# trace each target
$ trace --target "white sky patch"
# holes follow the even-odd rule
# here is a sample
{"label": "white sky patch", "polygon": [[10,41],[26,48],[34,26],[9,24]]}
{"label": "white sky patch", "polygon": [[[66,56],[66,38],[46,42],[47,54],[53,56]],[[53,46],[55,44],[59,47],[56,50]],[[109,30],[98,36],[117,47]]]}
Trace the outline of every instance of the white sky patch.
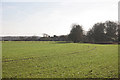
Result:
{"label": "white sky patch", "polygon": [[[89,2],[88,0],[1,0],[1,2]],[[118,0],[97,0],[98,3],[99,2],[109,2],[120,1]],[[90,2],[97,2],[96,1],[96,0],[90,0]]]}
{"label": "white sky patch", "polygon": [[2,4],[0,2],[0,34],[2,34]]}
{"label": "white sky patch", "polygon": [[[88,2],[88,0],[79,0],[72,1],[74,0],[69,1],[69,2],[66,0],[65,1],[61,1],[56,4],[52,3],[54,5],[52,6],[50,5],[51,3],[47,3],[47,5],[41,5],[41,2],[38,3],[37,7],[34,7],[37,5],[33,5],[33,7],[25,6],[24,7],[22,6],[14,5],[16,3],[12,3],[13,5],[3,6],[6,8],[3,8],[3,24],[2,28],[3,28],[1,36],[2,35],[35,35],[42,36],[43,33],[46,33],[52,36],[53,35],[65,35],[69,34],[71,27],[71,26],[73,23],[77,23],[83,26],[83,29],[86,31],[93,26],[93,24],[97,23],[98,22],[103,22],[107,20],[117,21],[118,17],[118,3],[117,1],[119,0],[103,0],[105,1],[101,0],[95,1],[97,0],[92,0]],[[30,4],[26,2],[25,2],[24,4]],[[9,14],[5,13],[7,12],[11,13]],[[28,10],[31,8],[31,11]],[[58,0],[57,0],[55,1],[60,1]],[[40,3],[40,5],[38,4]],[[10,10],[11,8],[11,12]],[[6,1],[7,3],[7,0]],[[6,16],[8,17],[5,17]]]}

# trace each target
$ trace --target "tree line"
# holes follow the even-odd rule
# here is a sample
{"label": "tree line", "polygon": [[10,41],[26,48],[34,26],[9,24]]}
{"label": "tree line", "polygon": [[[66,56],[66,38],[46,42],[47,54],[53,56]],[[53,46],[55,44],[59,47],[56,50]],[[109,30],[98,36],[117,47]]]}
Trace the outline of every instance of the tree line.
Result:
{"label": "tree line", "polygon": [[80,24],[75,24],[73,25],[69,35],[68,36],[69,40],[73,41],[74,43],[81,42],[96,43],[116,43],[120,41],[120,24],[117,22],[109,21],[107,21],[103,23],[102,22],[94,24],[92,28],[87,31],[87,33],[84,33],[84,31],[82,27],[83,26],[78,25]]}
{"label": "tree line", "polygon": [[117,22],[109,21],[105,21],[107,22],[101,22],[94,24],[92,28],[90,28],[86,33],[83,29],[83,26],[82,26],[78,24],[73,24],[69,34],[67,35],[55,36],[57,35],[50,36],[46,34],[43,34],[43,37],[35,36],[28,36],[30,37],[26,36],[12,37],[11,36],[3,37],[2,40],[4,41],[8,40],[6,41],[64,41],[77,43],[81,42],[82,43],[116,43],[120,42],[120,24]]}

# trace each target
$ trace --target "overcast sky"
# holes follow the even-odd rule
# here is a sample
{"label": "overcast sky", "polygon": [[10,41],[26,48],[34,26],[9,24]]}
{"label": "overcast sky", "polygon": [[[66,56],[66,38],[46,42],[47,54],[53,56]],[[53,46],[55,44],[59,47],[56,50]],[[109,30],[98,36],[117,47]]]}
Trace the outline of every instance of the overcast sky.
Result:
{"label": "overcast sky", "polygon": [[55,35],[68,35],[71,29],[71,25],[75,23],[83,26],[83,29],[86,31],[90,29],[95,23],[100,22],[104,22],[108,20],[115,21],[119,20],[118,19],[118,1],[120,0],[2,0],[2,31],[0,34],[0,35],[7,36],[16,36],[25,35],[23,36],[31,35],[42,36],[43,33],[46,33],[50,35],[50,36]]}

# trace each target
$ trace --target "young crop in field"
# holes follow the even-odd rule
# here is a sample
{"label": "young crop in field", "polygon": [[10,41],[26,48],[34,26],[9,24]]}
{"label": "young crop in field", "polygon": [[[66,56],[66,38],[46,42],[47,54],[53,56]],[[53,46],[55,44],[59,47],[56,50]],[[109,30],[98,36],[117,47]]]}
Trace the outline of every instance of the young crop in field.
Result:
{"label": "young crop in field", "polygon": [[63,43],[51,41],[6,41],[2,43],[2,52],[3,50],[2,57],[2,66],[3,68],[2,73],[2,77],[5,78],[117,78],[118,76],[118,45],[112,45],[114,44],[108,45],[95,44],[75,43]]}

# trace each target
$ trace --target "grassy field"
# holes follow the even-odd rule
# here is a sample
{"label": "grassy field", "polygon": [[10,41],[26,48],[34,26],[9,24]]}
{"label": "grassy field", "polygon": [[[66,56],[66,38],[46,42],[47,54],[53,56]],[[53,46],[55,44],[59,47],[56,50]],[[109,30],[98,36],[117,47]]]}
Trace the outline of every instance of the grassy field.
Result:
{"label": "grassy field", "polygon": [[117,78],[118,76],[118,45],[113,44],[109,45],[92,44],[74,43],[67,43],[44,41],[5,41],[3,42],[2,43],[2,68],[3,66],[2,77],[5,78]]}

